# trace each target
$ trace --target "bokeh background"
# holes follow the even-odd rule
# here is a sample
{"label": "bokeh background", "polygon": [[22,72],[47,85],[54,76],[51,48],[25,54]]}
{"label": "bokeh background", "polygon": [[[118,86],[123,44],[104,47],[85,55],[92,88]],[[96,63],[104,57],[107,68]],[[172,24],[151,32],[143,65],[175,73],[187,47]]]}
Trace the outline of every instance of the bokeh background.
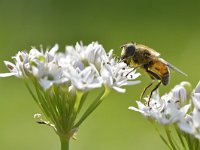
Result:
{"label": "bokeh background", "polygon": [[[55,0],[0,0],[0,72],[7,72],[6,68],[3,63],[3,60],[11,60],[11,56],[15,55],[20,50],[29,50],[32,45],[38,47],[41,43],[44,47],[52,46],[56,43],[60,44],[60,49],[63,50],[66,44],[71,45],[76,43],[76,41],[83,41],[86,45],[92,41],[99,41],[107,50],[114,49],[115,54],[120,55],[120,45],[132,41],[139,43],[145,44],[159,51],[164,58],[188,74],[188,78],[172,71],[170,84],[166,87],[160,86],[160,93],[162,94],[168,91],[181,81],[185,80],[190,81],[194,87],[200,78],[200,3],[196,1],[151,0],[125,0],[121,1],[109,0],[103,0],[99,1],[91,0],[79,1],[67,0],[63,1]],[[158,150],[167,148],[163,143],[152,125],[138,113],[126,109],[132,105],[136,106],[135,102],[138,98],[145,85],[149,83],[150,79],[140,71],[142,75],[139,79],[143,82],[139,85],[128,87],[126,94],[119,94],[113,91],[105,100],[101,106],[93,113],[81,127],[77,136],[78,140],[72,141],[70,146],[72,150],[135,150],[133,149],[142,150],[149,149]],[[51,129],[45,126],[36,124],[33,118],[34,113],[40,112],[27,90],[22,81],[14,77],[0,79],[0,150],[26,150],[60,150],[59,139]]]}

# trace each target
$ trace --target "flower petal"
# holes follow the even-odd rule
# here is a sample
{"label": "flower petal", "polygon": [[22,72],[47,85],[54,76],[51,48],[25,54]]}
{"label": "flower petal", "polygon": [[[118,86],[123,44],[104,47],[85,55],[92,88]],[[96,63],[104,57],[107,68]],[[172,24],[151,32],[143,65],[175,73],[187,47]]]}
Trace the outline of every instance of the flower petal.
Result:
{"label": "flower petal", "polygon": [[16,76],[18,74],[16,73],[12,72],[14,73],[0,73],[0,77],[5,77]]}

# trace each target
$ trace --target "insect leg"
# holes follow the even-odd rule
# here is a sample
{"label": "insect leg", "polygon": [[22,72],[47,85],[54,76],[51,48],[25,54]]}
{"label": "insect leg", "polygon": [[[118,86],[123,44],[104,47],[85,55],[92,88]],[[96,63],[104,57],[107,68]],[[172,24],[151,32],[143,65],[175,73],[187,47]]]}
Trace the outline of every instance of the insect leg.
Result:
{"label": "insect leg", "polygon": [[132,72],[141,66],[136,66],[138,67],[133,68],[131,71],[126,74],[126,77]]}
{"label": "insect leg", "polygon": [[152,71],[147,68],[149,67],[144,66],[144,67],[146,71],[152,79],[162,80],[161,79],[161,77]]}
{"label": "insect leg", "polygon": [[154,88],[151,92],[149,98],[148,103],[147,103],[149,107],[150,101],[150,100],[154,91],[158,89],[158,88],[162,82],[163,81],[159,81],[159,82]]}
{"label": "insect leg", "polygon": [[153,84],[155,80],[151,80],[153,81],[149,83],[143,90],[140,96],[140,99],[141,101],[147,89],[151,86],[153,85],[151,84]]}
{"label": "insect leg", "polygon": [[126,77],[132,72],[137,68],[133,68],[131,71],[126,74]]}
{"label": "insect leg", "polygon": [[[148,65],[144,65],[144,67],[146,71],[154,81],[155,79],[160,80],[161,80],[161,77],[152,71],[148,69]],[[151,92],[149,98],[148,102],[147,103],[149,107],[150,100],[153,93],[160,85],[162,82],[163,81],[159,81],[159,82]],[[153,81],[151,85],[151,82],[146,88],[146,89],[150,87],[153,83]],[[142,93],[142,95],[144,91],[145,92],[144,90]]]}

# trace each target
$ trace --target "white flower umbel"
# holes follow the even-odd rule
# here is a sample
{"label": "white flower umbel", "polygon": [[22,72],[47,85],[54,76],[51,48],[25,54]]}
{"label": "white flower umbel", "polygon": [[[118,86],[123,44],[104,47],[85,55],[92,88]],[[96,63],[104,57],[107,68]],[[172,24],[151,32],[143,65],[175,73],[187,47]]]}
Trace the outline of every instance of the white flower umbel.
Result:
{"label": "white flower umbel", "polygon": [[[35,115],[39,124],[45,124],[53,128],[60,138],[61,144],[61,149],[65,150],[69,149],[69,141],[71,137],[74,138],[79,127],[83,122],[97,107],[103,100],[109,89],[113,89],[119,92],[126,92],[121,86],[138,84],[140,82],[134,80],[140,75],[134,71],[130,73],[129,77],[125,77],[130,70],[125,63],[121,63],[115,60],[112,49],[108,54],[102,46],[96,42],[93,42],[85,47],[82,43],[78,43],[74,46],[66,46],[65,52],[58,52],[58,47],[57,43],[52,49],[45,49],[47,50],[33,48],[28,52],[18,52],[16,56],[13,57],[15,63],[4,61],[10,73],[4,73],[0,74],[1,77],[15,76],[24,79],[27,88],[44,115],[46,119],[42,119],[40,115]],[[100,91],[90,105],[86,108],[84,112],[80,113],[84,104],[88,97],[87,96],[92,90],[98,88]],[[82,116],[76,117],[81,114]]]}
{"label": "white flower umbel", "polygon": [[[186,99],[186,91],[184,87],[181,82],[181,84],[176,86],[167,94],[166,94],[161,97],[159,95],[158,91],[154,92],[150,101],[149,106],[146,105],[139,101],[137,101],[138,108],[134,107],[129,107],[129,109],[140,112],[142,114],[146,117],[154,119],[160,123],[163,124],[171,124],[179,121],[184,117],[188,110],[190,106],[190,104],[184,105],[186,106],[181,107],[181,103],[185,101]],[[148,98],[145,98],[146,101],[148,101]]]}
{"label": "white flower umbel", "polygon": [[160,97],[158,92],[154,92],[150,102],[150,106],[149,107],[139,101],[137,101],[138,108],[134,107],[129,107],[129,109],[139,112],[144,116],[149,119],[159,123],[163,125],[166,132],[166,138],[161,134],[157,128],[156,128],[159,133],[161,138],[168,147],[169,149],[173,149],[198,150],[200,149],[200,96],[200,81],[192,92],[191,85],[187,82],[181,82],[180,84],[175,86],[169,93],[164,95]]}
{"label": "white flower umbel", "polygon": [[179,128],[185,132],[186,132],[193,135],[197,138],[200,139],[200,82],[199,82],[193,92],[192,95],[191,99],[192,103],[192,108],[193,108],[191,112],[185,116],[186,117],[182,119],[178,124]]}

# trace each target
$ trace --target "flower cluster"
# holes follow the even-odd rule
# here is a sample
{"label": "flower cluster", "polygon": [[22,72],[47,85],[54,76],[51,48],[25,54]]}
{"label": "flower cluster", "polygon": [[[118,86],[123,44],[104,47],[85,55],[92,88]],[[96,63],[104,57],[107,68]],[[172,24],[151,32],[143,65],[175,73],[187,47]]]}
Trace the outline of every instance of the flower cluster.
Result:
{"label": "flower cluster", "polygon": [[[119,92],[124,92],[126,91],[120,87],[126,85],[131,85],[139,83],[139,81],[128,81],[125,75],[130,69],[126,65],[125,63],[118,63],[113,57],[113,53],[112,49],[109,53],[106,53],[104,49],[101,45],[96,42],[93,42],[87,46],[85,46],[81,43],[76,43],[75,47],[71,46],[66,46],[66,49],[64,53],[60,52],[57,52],[59,48],[57,44],[51,49],[47,49],[45,52],[42,48],[40,51],[35,48],[32,48],[29,53],[24,51],[18,52],[16,56],[13,57],[15,64],[14,64],[5,60],[5,64],[11,73],[0,74],[0,77],[5,77],[13,75],[20,78],[28,78],[32,76],[37,78],[41,85],[45,90],[49,89],[52,85],[57,84],[65,84],[70,86],[78,90],[85,91],[92,89],[101,87],[103,85],[114,89]],[[133,71],[130,76],[134,79],[138,77],[140,73],[136,73]]]}
{"label": "flower cluster", "polygon": [[186,116],[181,120],[180,121],[178,124],[179,128],[184,131],[195,136],[196,138],[200,139],[200,82],[199,82],[196,87],[193,91],[191,97],[191,101],[192,107],[190,113],[186,114]]}
{"label": "flower cluster", "polygon": [[[128,67],[125,63],[117,61],[113,56],[113,50],[110,50],[107,54],[102,46],[96,42],[93,42],[85,47],[82,43],[78,43],[74,46],[66,46],[65,52],[58,52],[58,45],[56,44],[53,48],[44,50],[43,49],[39,50],[33,48],[28,52],[22,51],[17,53],[13,58],[15,63],[5,61],[5,64],[10,72],[11,73],[4,73],[0,74],[0,77],[4,77],[15,76],[24,80],[28,90],[43,113],[45,117],[45,121],[39,113],[34,116],[39,124],[44,124],[53,128],[60,138],[62,149],[67,149],[71,136],[73,139],[79,127],[82,123],[97,107],[103,100],[110,88],[122,93],[126,90],[121,86],[138,84],[140,82],[134,80],[141,74],[132,71],[127,78],[127,75],[132,69]],[[90,91],[97,88],[102,92],[97,93],[93,101],[85,108],[84,112],[81,112],[82,109]],[[77,118],[80,113],[82,115]]]}
{"label": "flower cluster", "polygon": [[[160,97],[158,91],[154,92],[154,93],[150,101],[150,102],[149,106],[147,106],[140,101],[137,101],[138,108],[134,107],[129,107],[129,109],[139,112],[144,116],[150,119],[152,119],[164,125],[176,124],[179,128],[181,130],[185,132],[193,135],[197,138],[200,139],[200,82],[199,82],[194,90],[191,90],[191,86],[190,83],[186,82],[181,82],[180,84],[175,86],[170,92]],[[145,98],[146,102],[149,99]]]}

